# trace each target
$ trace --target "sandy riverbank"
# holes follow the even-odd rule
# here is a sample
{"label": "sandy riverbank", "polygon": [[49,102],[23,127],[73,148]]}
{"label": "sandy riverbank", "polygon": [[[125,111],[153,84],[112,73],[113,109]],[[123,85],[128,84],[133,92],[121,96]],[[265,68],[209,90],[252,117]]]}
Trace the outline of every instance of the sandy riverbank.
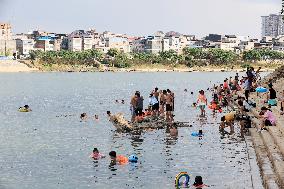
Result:
{"label": "sandy riverbank", "polygon": [[15,60],[0,60],[0,72],[34,72],[39,70],[36,68],[31,68],[29,67],[25,64],[19,62]]}
{"label": "sandy riverbank", "polygon": [[[5,60],[0,60],[0,72],[243,72],[247,70],[239,66],[219,65],[221,66],[206,66],[200,67],[196,66],[190,68],[184,65],[177,65],[173,66],[160,64],[140,65],[133,66],[129,68],[122,68],[108,67],[101,65],[98,69],[98,67],[82,65],[75,65],[55,64],[49,65],[51,64],[41,64],[37,62],[25,61]],[[271,66],[267,64],[256,64],[255,67],[261,66],[263,72],[273,72],[278,66]]]}

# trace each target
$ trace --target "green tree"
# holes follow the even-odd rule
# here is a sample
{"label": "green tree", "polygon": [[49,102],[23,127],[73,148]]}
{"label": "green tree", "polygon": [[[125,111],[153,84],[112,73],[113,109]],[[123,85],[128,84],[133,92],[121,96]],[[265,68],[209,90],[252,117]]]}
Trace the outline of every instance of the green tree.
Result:
{"label": "green tree", "polygon": [[114,57],[118,55],[119,54],[119,50],[114,48],[112,48],[108,50],[107,55],[112,56],[110,57]]}

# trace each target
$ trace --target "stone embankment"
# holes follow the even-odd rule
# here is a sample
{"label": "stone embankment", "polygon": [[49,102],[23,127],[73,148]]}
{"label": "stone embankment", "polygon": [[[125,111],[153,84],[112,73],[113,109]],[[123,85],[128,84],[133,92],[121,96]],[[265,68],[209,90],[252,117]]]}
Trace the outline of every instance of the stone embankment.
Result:
{"label": "stone embankment", "polygon": [[29,72],[38,71],[38,69],[36,68],[32,68],[23,63],[18,62],[20,61],[14,60],[0,60],[0,72]]}
{"label": "stone embankment", "polygon": [[281,115],[280,106],[280,102],[282,94],[284,87],[284,69],[280,68],[271,74],[263,80],[262,84],[265,88],[268,82],[272,82],[276,91],[278,95],[278,106],[272,107],[271,109],[274,114],[277,118],[277,122],[276,126],[267,127],[267,131],[261,131],[259,132],[261,121],[258,117],[260,110],[262,106],[268,106],[264,102],[266,98],[266,94],[255,94],[251,95],[252,101],[256,101],[257,107],[253,109],[248,113],[252,118],[253,123],[256,128],[249,129],[252,139],[257,157],[258,165],[260,169],[263,181],[264,188],[271,189],[284,188],[284,115]]}

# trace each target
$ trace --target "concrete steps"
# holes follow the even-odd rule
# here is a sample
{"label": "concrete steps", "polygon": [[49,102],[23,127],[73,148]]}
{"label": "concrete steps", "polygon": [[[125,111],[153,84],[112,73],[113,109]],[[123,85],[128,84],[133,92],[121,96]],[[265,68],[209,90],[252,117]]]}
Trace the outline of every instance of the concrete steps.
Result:
{"label": "concrete steps", "polygon": [[[257,137],[261,139],[266,151],[265,156],[267,156],[272,165],[273,171],[276,178],[274,177],[274,181],[277,183],[280,188],[284,188],[284,139],[281,131],[278,125],[275,127],[268,127],[268,131],[264,131],[255,133],[251,133],[253,138]],[[253,118],[253,123],[255,124],[256,128],[260,129],[260,120],[256,118]],[[250,113],[252,117],[257,115],[258,111],[254,109]],[[254,143],[257,149],[257,145],[262,145],[261,142],[257,141],[260,143]],[[263,175],[264,183],[269,181],[264,177]],[[259,162],[259,165],[261,165],[261,162]],[[257,154],[259,156],[258,151]],[[267,177],[270,178],[272,177]]]}
{"label": "concrete steps", "polygon": [[252,129],[249,129],[251,135],[255,150],[259,167],[261,171],[261,175],[263,179],[263,183],[265,188],[268,189],[276,189],[280,188],[277,183],[277,177],[274,171],[273,166],[268,156],[268,153],[263,141],[259,134],[256,130],[255,128],[250,128]]}

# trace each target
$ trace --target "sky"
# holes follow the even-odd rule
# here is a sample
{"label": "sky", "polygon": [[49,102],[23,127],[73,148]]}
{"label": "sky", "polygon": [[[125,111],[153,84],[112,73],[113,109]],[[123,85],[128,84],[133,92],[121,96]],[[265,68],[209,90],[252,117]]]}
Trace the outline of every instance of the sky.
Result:
{"label": "sky", "polygon": [[77,29],[86,29],[94,28],[100,32],[107,31],[138,36],[150,35],[160,30],[165,31],[177,31],[184,34],[192,34],[202,38],[210,33],[223,34],[233,34],[254,37],[261,37],[261,16],[280,12],[282,0],[78,0],[0,0],[0,22],[8,22],[12,24],[14,33],[24,33],[34,29],[39,29],[50,32],[65,33],[70,33]]}

